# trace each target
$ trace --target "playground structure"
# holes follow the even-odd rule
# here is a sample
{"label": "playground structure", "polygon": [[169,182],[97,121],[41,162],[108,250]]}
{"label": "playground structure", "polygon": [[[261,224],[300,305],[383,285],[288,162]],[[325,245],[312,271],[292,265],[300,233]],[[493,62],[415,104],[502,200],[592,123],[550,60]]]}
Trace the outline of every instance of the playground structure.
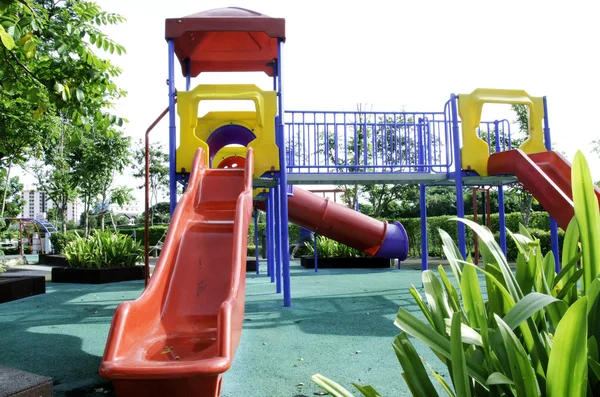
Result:
{"label": "playground structure", "polygon": [[[425,192],[427,185],[454,185],[457,193],[457,216],[464,217],[463,188],[467,186],[501,186],[520,181],[552,216],[552,247],[558,260],[558,224],[565,229],[574,212],[570,192],[570,164],[550,148],[550,131],[545,97],[533,97],[520,90],[478,89],[469,94],[452,95],[440,112],[383,112],[283,111],[282,48],[285,41],[285,20],[238,8],[225,8],[167,20],[169,106],[146,133],[168,112],[172,221],[156,269],[143,294],[135,301],[121,304],[116,310],[100,370],[102,376],[113,381],[118,396],[219,396],[223,373],[231,366],[243,326],[247,232],[254,206],[267,211],[267,272],[284,298],[284,306],[291,306],[288,221],[378,257],[405,259],[408,249],[406,233],[400,224],[379,221],[291,185],[312,184],[346,184],[419,183],[422,224],[422,252],[427,253]],[[518,103],[529,107],[529,139],[517,149],[512,146],[509,123],[505,120],[481,122],[483,103]],[[251,84],[191,86],[191,78],[208,72],[261,71],[273,78],[273,90],[267,92]],[[199,101],[236,100],[252,101],[255,111],[198,113]],[[175,56],[179,61],[187,83],[184,92],[175,89]],[[506,250],[503,189],[499,189],[501,247]],[[458,222],[459,250],[466,257],[465,228]],[[186,188],[181,200],[177,202],[177,182]],[[426,254],[421,266],[428,267]]]}
{"label": "playground structure", "polygon": [[[3,218],[8,222],[14,221],[19,223],[19,234],[18,247],[20,256],[24,256],[24,246],[23,242],[26,240],[29,244],[31,254],[46,253],[52,252],[52,244],[50,240],[51,233],[57,233],[57,231],[53,224],[47,220],[43,219],[29,218]],[[31,234],[27,226],[31,226],[32,232]],[[23,238],[23,234],[25,234],[25,239]]]}

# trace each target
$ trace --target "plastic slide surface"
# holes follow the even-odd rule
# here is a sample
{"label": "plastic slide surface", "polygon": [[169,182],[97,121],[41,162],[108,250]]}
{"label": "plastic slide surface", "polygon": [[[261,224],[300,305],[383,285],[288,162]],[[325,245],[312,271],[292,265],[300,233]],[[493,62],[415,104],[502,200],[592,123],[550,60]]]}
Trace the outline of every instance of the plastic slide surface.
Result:
{"label": "plastic slide surface", "polygon": [[176,208],[162,253],[148,287],[136,301],[122,303],[115,312],[99,374],[111,380],[119,396],[219,396],[222,375],[230,366],[241,335],[244,311],[247,233],[252,211],[252,177],[253,151],[247,151],[247,169],[205,169],[201,160],[204,156],[200,148],[195,155],[189,186]]}
{"label": "plastic slide surface", "polygon": [[300,226],[376,257],[406,259],[408,252],[408,238],[404,227],[398,222],[390,223],[380,221],[302,189],[294,187],[293,196],[288,198],[288,212],[289,220]]}
{"label": "plastic slide surface", "polygon": [[[556,152],[550,151],[527,155],[520,150],[511,150],[490,155],[488,163],[488,174],[493,175],[511,174],[516,176],[527,190],[531,193],[557,222],[561,228],[566,229],[574,214],[572,198],[571,171],[571,165],[563,156]],[[600,201],[600,189],[596,187],[596,196]]]}

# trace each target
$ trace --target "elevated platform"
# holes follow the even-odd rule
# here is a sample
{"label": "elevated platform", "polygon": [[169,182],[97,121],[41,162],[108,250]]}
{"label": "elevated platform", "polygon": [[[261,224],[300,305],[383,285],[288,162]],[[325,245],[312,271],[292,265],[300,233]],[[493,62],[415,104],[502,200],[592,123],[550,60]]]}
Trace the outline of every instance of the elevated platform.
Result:
{"label": "elevated platform", "polygon": [[[450,175],[441,173],[337,173],[288,173],[288,183],[295,185],[327,185],[350,184],[420,184],[444,186],[453,186],[455,183],[454,177]],[[517,178],[511,175],[501,176],[490,176],[482,177],[477,175],[469,176],[471,175],[463,176],[463,184],[466,186],[493,186],[506,185],[518,182]]]}

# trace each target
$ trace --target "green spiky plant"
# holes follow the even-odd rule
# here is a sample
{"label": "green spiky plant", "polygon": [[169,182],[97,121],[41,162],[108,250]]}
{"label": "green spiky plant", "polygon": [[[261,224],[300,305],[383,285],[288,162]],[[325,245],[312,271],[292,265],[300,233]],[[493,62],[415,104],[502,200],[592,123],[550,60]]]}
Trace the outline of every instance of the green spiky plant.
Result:
{"label": "green spiky plant", "polygon": [[[336,257],[340,258],[357,257],[364,257],[368,255],[356,249],[347,246],[336,241],[323,236],[317,236],[316,239],[318,256],[324,258],[332,258]],[[309,242],[304,242],[311,255],[314,254],[314,249],[313,244]]]}
{"label": "green spiky plant", "polygon": [[131,236],[104,231],[96,231],[86,238],[77,237],[66,245],[64,249],[64,255],[70,266],[83,268],[133,267],[139,261],[143,253],[143,249],[140,243],[133,240]]}
{"label": "green spiky plant", "polygon": [[[598,342],[600,338],[600,215],[588,165],[582,153],[577,152],[572,171],[573,195],[575,216],[567,228],[561,256],[562,269],[557,275],[554,270],[554,258],[551,252],[544,255],[541,251],[539,241],[533,240],[525,228],[511,235],[519,249],[516,272],[511,270],[499,246],[487,228],[463,219],[457,219],[470,227],[480,238],[484,266],[480,268],[462,258],[456,246],[448,234],[440,230],[444,250],[457,286],[452,281],[440,265],[438,277],[432,270],[422,273],[425,300],[413,286],[410,291],[426,320],[420,320],[403,308],[399,309],[395,323],[402,331],[393,341],[393,348],[403,369],[403,376],[413,396],[434,397],[439,395],[428,373],[437,381],[446,394],[459,397],[480,396],[590,397],[600,395],[600,371]],[[451,384],[424,362],[410,341],[409,335],[427,345],[447,367]],[[335,382],[319,374],[312,376],[312,381],[334,396],[351,397],[351,393]],[[354,384],[356,388],[366,397],[382,396],[371,387]],[[478,272],[482,275],[487,291],[487,302],[483,297]]]}

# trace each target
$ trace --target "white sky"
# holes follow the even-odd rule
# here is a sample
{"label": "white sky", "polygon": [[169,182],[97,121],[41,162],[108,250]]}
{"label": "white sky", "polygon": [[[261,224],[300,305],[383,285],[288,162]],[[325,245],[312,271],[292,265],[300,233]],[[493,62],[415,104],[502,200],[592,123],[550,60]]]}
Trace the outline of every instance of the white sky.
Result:
{"label": "white sky", "polygon": [[[104,10],[123,14],[129,22],[105,30],[112,38],[126,47],[128,54],[114,59],[124,72],[116,82],[130,94],[117,105],[118,113],[130,120],[125,130],[135,139],[142,138],[147,127],[167,105],[167,46],[164,36],[164,18],[183,16],[210,9],[231,6],[247,8],[275,17],[285,17],[287,41],[283,59],[285,107],[289,110],[355,110],[357,103],[367,103],[375,110],[401,110],[440,111],[451,93],[467,93],[478,87],[523,89],[536,96],[547,95],[552,138],[557,148],[571,158],[577,149],[588,152],[591,140],[600,138],[600,129],[594,116],[600,107],[600,57],[598,53],[600,26],[597,21],[600,9],[598,2],[573,0],[568,3],[555,1],[422,1],[327,1],[239,0],[234,3],[210,0],[198,2],[186,0],[97,0]],[[256,83],[267,90],[272,80],[257,74],[228,76],[205,74],[191,83]],[[486,105],[483,119],[514,118],[504,105]],[[154,132],[151,138],[166,143],[168,138],[167,124],[163,121]],[[594,177],[600,180],[600,161],[588,156]],[[117,183],[135,186],[140,183],[124,175]],[[184,90],[184,78],[178,73],[177,87]]]}

